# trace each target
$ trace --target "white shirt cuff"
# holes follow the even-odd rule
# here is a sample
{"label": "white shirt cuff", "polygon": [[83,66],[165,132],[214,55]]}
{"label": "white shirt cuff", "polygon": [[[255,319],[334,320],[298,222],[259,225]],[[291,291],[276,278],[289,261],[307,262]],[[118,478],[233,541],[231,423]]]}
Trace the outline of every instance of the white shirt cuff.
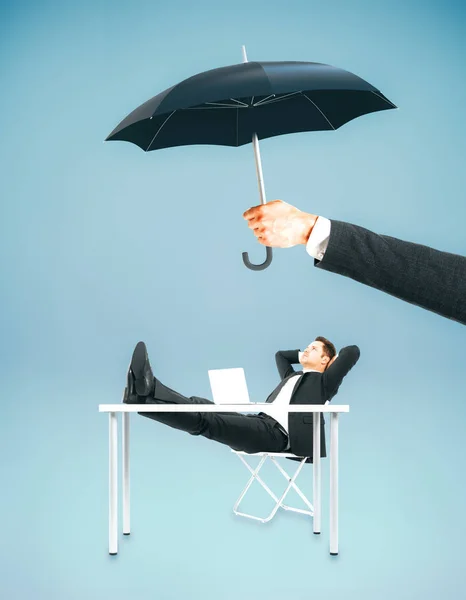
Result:
{"label": "white shirt cuff", "polygon": [[318,260],[323,260],[328,244],[331,228],[331,221],[325,217],[319,216],[313,228],[306,245],[306,250],[309,255]]}

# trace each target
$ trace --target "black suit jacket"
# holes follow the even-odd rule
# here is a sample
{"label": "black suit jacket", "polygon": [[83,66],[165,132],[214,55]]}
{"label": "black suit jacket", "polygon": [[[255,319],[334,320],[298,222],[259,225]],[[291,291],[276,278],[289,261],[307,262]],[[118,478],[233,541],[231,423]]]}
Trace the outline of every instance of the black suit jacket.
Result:
{"label": "black suit jacket", "polygon": [[[343,348],[340,352],[338,357],[330,367],[322,373],[316,372],[305,373],[296,384],[289,404],[324,404],[335,396],[344,377],[359,359],[360,351],[358,347],[354,345]],[[290,446],[290,452],[302,457],[309,457],[307,462],[312,462],[313,450],[313,415],[309,413],[289,413],[288,418]],[[299,349],[289,351],[280,351],[276,353],[276,362],[281,379],[280,383],[269,396],[265,402],[273,402],[287,381],[297,373],[291,365],[299,363]],[[325,431],[324,426],[325,421],[321,413],[321,457],[326,457]]]}
{"label": "black suit jacket", "polygon": [[331,231],[328,246],[322,261],[314,259],[314,265],[325,270],[340,274],[453,320],[466,324],[466,257],[433,249],[427,246],[404,241],[388,236],[376,234],[362,227],[331,219]]}

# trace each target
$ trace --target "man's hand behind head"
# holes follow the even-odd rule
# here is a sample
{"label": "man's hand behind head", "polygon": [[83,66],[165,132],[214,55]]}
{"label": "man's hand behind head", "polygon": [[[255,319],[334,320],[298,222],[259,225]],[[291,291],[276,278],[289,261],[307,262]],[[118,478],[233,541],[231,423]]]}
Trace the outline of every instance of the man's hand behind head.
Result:
{"label": "man's hand behind head", "polygon": [[327,369],[334,363],[338,356],[338,352],[329,362],[327,365],[326,369]]}

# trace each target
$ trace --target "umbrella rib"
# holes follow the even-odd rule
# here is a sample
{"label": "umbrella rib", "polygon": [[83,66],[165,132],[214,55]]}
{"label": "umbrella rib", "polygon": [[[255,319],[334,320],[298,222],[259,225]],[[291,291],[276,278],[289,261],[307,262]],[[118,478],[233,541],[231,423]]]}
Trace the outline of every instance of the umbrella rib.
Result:
{"label": "umbrella rib", "polygon": [[150,150],[150,148],[156,137],[157,137],[161,130],[170,118],[175,114],[176,110],[175,110],[168,116],[159,128],[155,134],[146,150],[146,152]]}
{"label": "umbrella rib", "polygon": [[254,106],[257,106],[266,101],[270,98],[275,97],[275,94],[272,94],[263,99],[258,101]]}
{"label": "umbrella rib", "polygon": [[[226,104],[214,102],[205,102],[204,104],[209,106],[224,108],[237,108],[239,103],[240,107],[248,107],[248,105],[243,103],[240,103],[238,100],[238,104],[232,105],[234,104]],[[192,107],[195,108],[205,108],[208,106],[200,106],[198,107]]]}
{"label": "umbrella rib", "polygon": [[209,105],[211,106],[206,106],[188,107],[180,110],[206,110],[221,109],[228,108],[233,109],[242,108],[246,108],[246,107],[235,105]]}
{"label": "umbrella rib", "polygon": [[381,99],[388,103],[395,108],[396,108],[396,105],[395,105],[390,101],[386,98],[385,98],[380,95],[375,91],[371,90],[371,94],[372,93]]}
{"label": "umbrella rib", "polygon": [[332,128],[334,131],[335,129],[335,128],[327,117],[319,107],[304,93],[302,93],[305,98],[315,106],[315,108],[317,108],[322,115]]}
{"label": "umbrella rib", "polygon": [[231,101],[236,102],[242,106],[248,107],[247,106],[249,105],[245,103],[233,98],[230,98]]}
{"label": "umbrella rib", "polygon": [[256,106],[268,104],[277,102],[288,98],[295,95],[300,94],[303,92],[301,91],[297,91],[282,96],[273,98],[272,100],[266,101],[267,99],[258,102],[253,106]]}

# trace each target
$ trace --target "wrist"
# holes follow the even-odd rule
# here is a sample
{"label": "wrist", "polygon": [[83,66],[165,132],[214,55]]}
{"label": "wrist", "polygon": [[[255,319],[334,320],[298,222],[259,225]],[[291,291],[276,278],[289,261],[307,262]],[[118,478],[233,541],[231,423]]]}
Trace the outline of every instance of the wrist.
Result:
{"label": "wrist", "polygon": [[319,216],[307,213],[303,213],[301,217],[303,230],[301,240],[299,244],[306,245],[308,241],[317,220]]}

